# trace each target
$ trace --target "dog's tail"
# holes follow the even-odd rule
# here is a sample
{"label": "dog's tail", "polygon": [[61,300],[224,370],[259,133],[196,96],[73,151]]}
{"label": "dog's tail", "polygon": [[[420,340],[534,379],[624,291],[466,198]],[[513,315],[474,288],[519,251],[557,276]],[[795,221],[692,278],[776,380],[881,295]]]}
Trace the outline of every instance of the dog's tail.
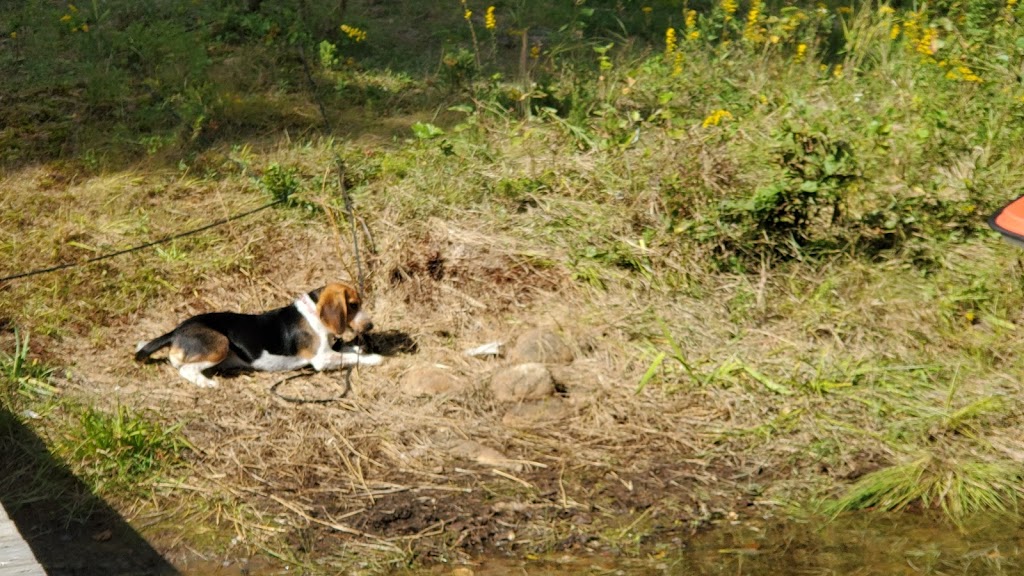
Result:
{"label": "dog's tail", "polygon": [[140,342],[136,350],[134,357],[136,361],[142,362],[149,358],[151,354],[169,345],[173,339],[173,332],[169,332],[148,342]]}

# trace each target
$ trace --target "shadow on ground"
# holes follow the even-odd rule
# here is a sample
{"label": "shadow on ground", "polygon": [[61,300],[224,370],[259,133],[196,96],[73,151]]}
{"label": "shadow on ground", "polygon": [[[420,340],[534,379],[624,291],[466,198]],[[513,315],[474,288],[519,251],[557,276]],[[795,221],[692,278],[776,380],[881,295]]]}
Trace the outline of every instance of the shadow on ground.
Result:
{"label": "shadow on ground", "polygon": [[168,562],[108,504],[50,454],[42,440],[7,409],[0,405],[0,501],[31,548],[37,559],[49,576],[173,575],[180,572]]}

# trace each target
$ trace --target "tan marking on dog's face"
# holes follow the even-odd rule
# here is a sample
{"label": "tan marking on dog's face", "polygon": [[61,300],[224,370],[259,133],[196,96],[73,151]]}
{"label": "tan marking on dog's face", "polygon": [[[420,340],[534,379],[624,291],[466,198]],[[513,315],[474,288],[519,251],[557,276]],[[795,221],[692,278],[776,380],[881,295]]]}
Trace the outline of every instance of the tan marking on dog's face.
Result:
{"label": "tan marking on dog's face", "polygon": [[317,306],[318,315],[334,336],[339,337],[348,329],[358,335],[370,329],[372,325],[369,316],[361,311],[361,299],[357,291],[353,286],[342,283],[333,283],[328,285],[322,290]]}

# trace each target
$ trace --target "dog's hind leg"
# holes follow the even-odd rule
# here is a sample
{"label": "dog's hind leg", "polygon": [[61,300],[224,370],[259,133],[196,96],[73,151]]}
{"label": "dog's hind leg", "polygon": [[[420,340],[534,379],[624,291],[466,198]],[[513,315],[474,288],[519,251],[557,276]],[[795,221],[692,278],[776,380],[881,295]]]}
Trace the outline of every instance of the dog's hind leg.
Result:
{"label": "dog's hind leg", "polygon": [[230,356],[229,340],[227,336],[215,331],[201,328],[179,332],[173,341],[169,355],[169,359],[172,365],[179,370],[182,377],[200,387],[206,388],[217,387],[217,382],[203,373],[208,370],[217,366],[226,360]]}
{"label": "dog's hind leg", "polygon": [[217,387],[217,381],[203,374],[203,372],[217,365],[217,362],[208,362],[202,362],[188,363],[179,367],[179,372],[182,377],[196,385],[202,388],[210,388]]}

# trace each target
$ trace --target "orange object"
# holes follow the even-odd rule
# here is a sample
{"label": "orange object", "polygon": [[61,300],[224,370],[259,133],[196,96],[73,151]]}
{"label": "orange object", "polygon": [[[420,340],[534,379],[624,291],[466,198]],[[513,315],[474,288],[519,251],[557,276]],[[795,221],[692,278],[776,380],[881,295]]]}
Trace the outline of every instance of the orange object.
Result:
{"label": "orange object", "polygon": [[1004,238],[1014,244],[1024,247],[1024,195],[1012,201],[996,212],[989,219],[989,225],[995,230],[1002,234]]}

